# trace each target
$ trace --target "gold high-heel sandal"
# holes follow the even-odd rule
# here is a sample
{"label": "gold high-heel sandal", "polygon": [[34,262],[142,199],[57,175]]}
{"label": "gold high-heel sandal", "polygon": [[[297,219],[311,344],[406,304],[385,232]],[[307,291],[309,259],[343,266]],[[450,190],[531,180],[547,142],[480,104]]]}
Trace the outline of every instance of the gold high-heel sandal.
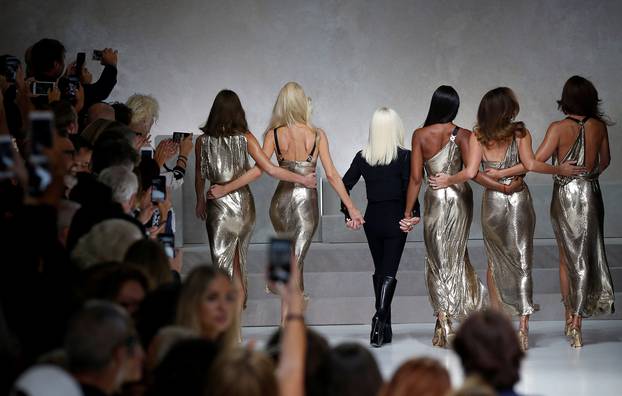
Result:
{"label": "gold high-heel sandal", "polygon": [[529,347],[528,338],[528,330],[520,329],[519,328],[518,334],[518,338],[520,347],[523,352],[527,351]]}
{"label": "gold high-heel sandal", "polygon": [[435,325],[434,334],[432,341],[432,346],[442,347],[441,343],[443,337],[442,330],[439,319],[437,317]]}
{"label": "gold high-heel sandal", "polygon": [[571,347],[576,348],[581,348],[583,345],[582,337],[582,333],[580,328],[573,325],[571,325],[569,332],[570,343]]}
{"label": "gold high-heel sandal", "polygon": [[447,314],[443,314],[438,316],[439,332],[439,341],[437,346],[444,348],[450,347],[455,337],[455,334],[452,327],[451,322]]}

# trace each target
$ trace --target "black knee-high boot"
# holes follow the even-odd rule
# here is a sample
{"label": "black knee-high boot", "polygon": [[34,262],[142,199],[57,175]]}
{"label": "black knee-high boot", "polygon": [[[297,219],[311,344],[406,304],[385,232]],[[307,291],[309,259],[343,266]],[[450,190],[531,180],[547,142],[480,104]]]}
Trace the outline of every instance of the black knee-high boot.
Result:
{"label": "black knee-high boot", "polygon": [[372,342],[372,338],[374,333],[374,329],[376,325],[376,323],[378,319],[379,301],[379,297],[380,281],[381,277],[378,275],[373,274],[372,277],[374,291],[375,299],[375,313],[372,319],[370,335],[370,343]]}
{"label": "black knee-high boot", "polygon": [[386,343],[386,336],[387,322],[390,310],[390,306],[393,298],[397,281],[395,278],[386,276],[382,278],[382,279],[379,285],[378,292],[378,308],[373,320],[372,321],[372,331],[370,339],[371,346],[379,347]]}
{"label": "black knee-high boot", "polygon": [[[376,274],[372,275],[374,291],[375,295],[375,306],[376,314],[379,309],[379,291],[381,283],[381,277]],[[391,313],[391,308],[389,305],[387,319],[385,327],[385,331],[384,342],[387,343],[392,343]],[[372,320],[372,333],[369,335],[371,340],[371,334],[373,334],[373,330],[375,321],[376,321],[377,315],[374,315],[374,318]]]}

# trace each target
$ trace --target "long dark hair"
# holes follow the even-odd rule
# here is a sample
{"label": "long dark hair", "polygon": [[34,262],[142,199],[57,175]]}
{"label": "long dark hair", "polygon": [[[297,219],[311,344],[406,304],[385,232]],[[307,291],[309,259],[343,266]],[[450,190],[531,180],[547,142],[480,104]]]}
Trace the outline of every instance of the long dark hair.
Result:
{"label": "long dark hair", "polygon": [[248,125],[246,120],[245,113],[238,96],[235,92],[226,89],[220,91],[215,98],[207,120],[204,126],[200,128],[204,133],[210,136],[217,137],[229,136],[243,134],[248,131]]}
{"label": "long dark hair", "polygon": [[526,132],[526,128],[523,122],[514,120],[520,110],[519,104],[513,91],[507,87],[498,87],[486,93],[483,97],[478,108],[477,119],[477,124],[474,130],[477,134],[478,141],[485,145],[488,145],[494,142],[499,142],[504,141],[515,135],[520,137],[524,136]]}
{"label": "long dark hair", "polygon": [[433,93],[428,114],[423,126],[426,126],[439,123],[447,123],[454,120],[458,112],[460,101],[457,91],[452,86],[442,85],[437,88]]}
{"label": "long dark hair", "polygon": [[590,81],[583,77],[576,75],[569,78],[564,85],[561,99],[557,101],[558,107],[564,114],[574,114],[598,119],[607,123],[611,123],[605,119],[606,117],[600,108],[601,99],[600,101],[597,90]]}

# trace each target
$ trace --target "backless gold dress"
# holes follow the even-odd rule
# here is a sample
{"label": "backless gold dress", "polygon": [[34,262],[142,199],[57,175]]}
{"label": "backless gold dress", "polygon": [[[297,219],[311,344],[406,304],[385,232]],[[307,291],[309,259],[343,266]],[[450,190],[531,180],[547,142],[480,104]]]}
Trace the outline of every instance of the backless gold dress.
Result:
{"label": "backless gold dress", "polygon": [[[486,251],[494,283],[491,287],[494,287],[502,308],[509,314],[521,316],[529,315],[540,309],[532,300],[533,289],[532,274],[533,250],[533,238],[535,227],[535,215],[532,200],[528,187],[525,183],[523,190],[509,195],[488,189],[484,190],[482,205],[481,220]],[[516,136],[508,147],[504,159],[500,161],[482,161],[483,168],[504,169],[517,165],[520,161]],[[514,177],[499,179],[500,183],[509,185]]]}
{"label": "backless gold dress", "polygon": [[[598,178],[600,170],[597,165],[591,172],[572,177],[554,176],[554,184],[550,212],[551,220],[558,244],[565,254],[569,285],[569,295],[565,304],[572,313],[584,317],[601,314],[609,314],[614,312],[614,293],[603,238],[604,207]],[[570,118],[580,124],[580,131],[575,141],[563,159],[559,160],[555,154],[552,163],[557,164],[569,161],[577,161],[576,166],[585,166],[585,124],[587,118],[580,121]]]}
{"label": "backless gold dress", "polygon": [[[319,211],[317,190],[308,188],[299,184],[280,180],[272,199],[270,209],[270,218],[278,237],[292,239],[295,257],[300,273],[299,285],[304,292],[303,272],[304,260],[319,222]],[[315,171],[317,160],[314,156],[318,143],[319,135],[316,131],[314,146],[305,161],[285,160],[281,153],[276,128],[274,130],[275,147],[279,166],[299,175],[309,175]]]}
{"label": "backless gold dress", "polygon": [[[248,248],[255,222],[255,210],[254,201],[250,189],[247,185],[220,198],[207,201],[207,211],[206,226],[213,264],[226,270],[232,278],[234,269],[234,258],[237,252],[241,275],[246,298],[247,283],[246,266]],[[201,176],[212,184],[225,184],[243,175],[250,167],[248,156],[246,137],[242,134],[220,137],[213,137],[205,134],[199,137],[202,143],[201,156]]]}
{"label": "backless gold dress", "polygon": [[[473,203],[472,190],[467,182],[436,190],[427,187],[424,198],[424,240],[427,253],[425,261],[426,281],[431,304],[436,315],[442,312],[451,318],[461,319],[472,312],[483,308],[487,303],[487,292],[470,263],[466,244],[468,239],[472,217]],[[443,173],[450,175],[458,173],[464,167],[460,149],[455,141],[459,128],[455,127],[448,143],[435,155],[423,163],[427,176]]]}

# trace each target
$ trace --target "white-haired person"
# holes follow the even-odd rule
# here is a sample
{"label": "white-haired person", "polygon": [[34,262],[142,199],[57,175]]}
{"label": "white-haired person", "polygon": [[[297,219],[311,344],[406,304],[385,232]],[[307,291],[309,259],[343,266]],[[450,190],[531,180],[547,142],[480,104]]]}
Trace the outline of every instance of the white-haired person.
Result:
{"label": "white-haired person", "polygon": [[[380,107],[374,112],[369,129],[369,137],[367,146],[356,154],[348,170],[343,177],[344,188],[349,192],[362,176],[365,181],[367,199],[368,203],[364,218],[364,229],[374,264],[374,272],[372,277],[375,297],[375,313],[372,320],[372,328],[370,336],[371,346],[379,347],[391,341],[392,333],[390,320],[391,304],[397,282],[396,276],[406,240],[406,234],[401,231],[399,223],[405,208],[406,193],[410,174],[410,151],[404,148],[404,126],[400,117],[392,108]],[[348,223],[353,222],[349,209],[342,201],[342,210]],[[415,217],[419,216],[418,202],[415,209]]]}
{"label": "white-haired person", "polygon": [[121,165],[106,168],[99,174],[98,179],[103,184],[108,186],[112,191],[112,199],[123,207],[123,211],[127,214],[131,214],[134,206],[138,189],[138,180],[136,175],[128,167]]}

